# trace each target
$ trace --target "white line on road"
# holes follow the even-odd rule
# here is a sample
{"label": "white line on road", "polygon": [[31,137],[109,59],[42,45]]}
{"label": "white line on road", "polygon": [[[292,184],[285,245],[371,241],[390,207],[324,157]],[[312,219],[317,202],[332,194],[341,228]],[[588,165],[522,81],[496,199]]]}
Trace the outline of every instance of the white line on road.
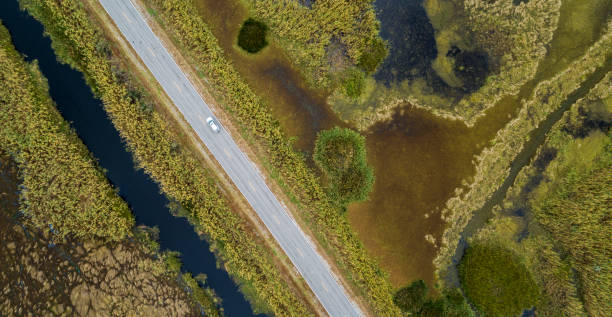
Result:
{"label": "white line on road", "polygon": [[326,292],[329,292],[329,288],[328,290],[326,283],[323,281],[321,282],[322,286]]}
{"label": "white line on road", "polygon": [[156,55],[153,50],[149,45],[148,47],[147,47],[150,53],[155,57]]}
{"label": "white line on road", "polygon": [[178,91],[182,93],[182,89],[178,83],[177,82],[173,82],[173,83],[177,89]]}
{"label": "white line on road", "polygon": [[130,24],[133,23],[131,19],[127,16],[125,12],[122,12],[122,14],[124,17]]}

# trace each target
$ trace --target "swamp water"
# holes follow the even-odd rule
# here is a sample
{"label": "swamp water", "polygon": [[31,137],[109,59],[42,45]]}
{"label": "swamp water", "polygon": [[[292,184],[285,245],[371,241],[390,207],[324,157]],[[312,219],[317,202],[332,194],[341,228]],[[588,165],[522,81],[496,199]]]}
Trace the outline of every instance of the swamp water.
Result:
{"label": "swamp water", "polygon": [[207,285],[213,288],[222,301],[227,316],[253,316],[250,306],[226,272],[218,267],[215,256],[209,249],[209,245],[198,236],[191,225],[185,219],[173,217],[167,206],[169,201],[160,191],[159,187],[141,170],[136,170],[132,156],[127,150],[117,131],[108,117],[100,101],[94,97],[82,74],[59,62],[52,48],[50,39],[43,36],[43,26],[25,12],[20,10],[17,0],[0,2],[0,18],[10,33],[16,49],[25,56],[27,61],[37,60],[42,74],[48,79],[49,93],[63,117],[69,122],[89,150],[98,160],[100,166],[106,170],[106,175],[114,186],[118,187],[120,196],[126,201],[132,210],[137,223],[159,228],[159,242],[163,250],[180,251],[184,269],[194,275],[201,273],[207,274]]}
{"label": "swamp water", "polygon": [[[376,256],[382,267],[389,273],[394,286],[400,287],[420,277],[432,285],[434,268],[432,261],[438,249],[424,238],[430,233],[437,241],[446,226],[438,214],[455,190],[474,175],[475,169],[473,160],[519,109],[522,99],[530,95],[537,83],[562,69],[563,64],[550,58],[564,57],[574,59],[596,40],[596,35],[587,40],[582,32],[573,32],[577,24],[582,31],[598,34],[604,19],[570,20],[553,40],[551,51],[543,64],[552,66],[540,71],[534,81],[525,85],[518,96],[505,98],[493,107],[471,129],[459,121],[443,119],[409,105],[399,108],[390,122],[377,124],[366,133],[368,162],[374,166],[376,179],[369,201],[351,205],[347,215],[351,224],[369,252]],[[229,59],[258,95],[264,98],[288,135],[297,138],[296,146],[310,158],[317,132],[337,125],[346,126],[330,109],[326,101],[328,93],[308,88],[304,81],[280,48],[273,43],[254,56],[246,54],[237,46],[237,35],[241,25],[248,17],[248,11],[240,1],[197,0],[199,13],[211,28]],[[580,0],[569,0],[562,9],[562,23],[570,18],[595,16],[600,17],[602,13],[587,12],[569,17],[571,10],[576,9]],[[577,45],[570,55],[561,54],[573,40]],[[426,17],[410,16],[411,21],[429,22]],[[395,8],[394,0],[384,0],[385,8]],[[422,57],[428,60],[435,59],[428,48]],[[381,34],[385,34],[384,26],[397,27],[397,23],[387,23],[383,21]],[[421,0],[413,0],[409,6],[420,5]],[[432,45],[431,38],[426,36],[424,41]],[[423,68],[422,62],[410,65]],[[416,29],[428,30],[427,25]],[[386,30],[391,36],[400,37]],[[388,80],[387,75],[380,80]],[[382,67],[394,67],[387,64]]]}

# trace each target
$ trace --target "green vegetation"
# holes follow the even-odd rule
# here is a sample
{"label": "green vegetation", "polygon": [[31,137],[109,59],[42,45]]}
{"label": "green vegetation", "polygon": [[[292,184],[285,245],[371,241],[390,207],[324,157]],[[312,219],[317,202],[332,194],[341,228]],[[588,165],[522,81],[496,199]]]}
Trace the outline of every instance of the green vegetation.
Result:
{"label": "green vegetation", "polygon": [[[4,150],[12,155],[14,160],[23,166],[20,176],[25,188],[21,194],[24,205],[24,210],[30,221],[35,227],[54,226],[61,237],[70,236],[83,239],[100,238],[118,241],[128,235],[134,222],[128,206],[116,194],[97,165],[93,161],[87,149],[55,108],[47,93],[46,81],[39,72],[36,64],[28,65],[14,49],[8,32],[4,27],[0,27],[0,95],[0,121],[2,125],[0,132],[0,144]],[[63,199],[49,199],[49,194],[61,196]]]}
{"label": "green vegetation", "polygon": [[238,36],[238,45],[245,50],[250,53],[257,53],[262,49],[268,44],[266,39],[267,27],[264,23],[258,21],[250,18],[243,23]]}
{"label": "green vegetation", "polygon": [[405,312],[413,314],[417,314],[422,310],[427,298],[427,286],[423,280],[417,280],[410,285],[400,289],[396,293],[394,297],[394,303],[401,309]]}
{"label": "green vegetation", "polygon": [[374,73],[377,68],[382,62],[388,54],[388,50],[387,45],[382,39],[376,38],[369,44],[365,52],[361,56],[357,65],[358,66],[368,73]]}
{"label": "green vegetation", "polygon": [[280,44],[294,64],[302,73],[308,83],[317,88],[334,88],[339,86],[337,73],[341,73],[344,67],[334,67],[335,61],[331,61],[332,55],[343,61],[338,64],[353,66],[358,66],[368,73],[372,73],[387,55],[386,43],[379,37],[379,23],[377,19],[372,0],[355,1],[345,0],[322,0],[314,1],[311,8],[301,5],[299,1],[287,0],[247,0],[252,15],[265,22],[270,28],[270,34],[273,40]]}
{"label": "green vegetation", "polygon": [[428,298],[427,293],[427,286],[423,280],[416,280],[408,286],[404,287],[397,291],[394,297],[394,302],[403,311],[412,315],[419,316],[459,317],[473,317],[474,314],[464,297],[457,289],[447,290],[438,298]]}
{"label": "green vegetation", "polygon": [[612,265],[612,244],[609,239],[612,225],[610,188],[612,187],[612,141],[610,133],[610,122],[604,119],[612,116],[612,100],[610,93],[612,74],[608,73],[607,77],[584,98],[577,103],[548,138],[547,146],[556,150],[557,154],[543,172],[543,179],[529,197],[528,204],[534,215],[536,220],[553,239],[563,255],[568,255],[566,261],[574,269],[579,280],[578,288],[586,310],[593,316],[605,316],[612,308],[612,273],[606,269]]}
{"label": "green vegetation", "polygon": [[610,54],[608,48],[612,43],[612,29],[608,27],[604,35],[579,58],[570,63],[568,67],[547,80],[540,82],[529,99],[522,101],[522,106],[518,114],[501,130],[497,134],[491,142],[491,146],[484,150],[477,158],[476,172],[465,192],[461,191],[447,201],[446,207],[442,212],[442,217],[449,225],[442,236],[442,246],[434,263],[437,267],[437,276],[444,276],[446,268],[451,265],[451,258],[461,234],[474,212],[480,209],[491,196],[503,183],[510,173],[510,165],[523,148],[525,141],[529,139],[530,133],[556,109],[567,103],[566,98],[574,91],[580,87],[598,67],[609,67],[605,66]]}
{"label": "green vegetation", "polygon": [[356,68],[348,68],[342,75],[342,85],[345,95],[349,97],[356,98],[360,96],[364,88],[365,82],[364,72]]}
{"label": "green vegetation", "polygon": [[612,163],[610,125],[603,119],[612,113],[612,102],[610,95],[612,84],[612,73],[608,72],[605,78],[573,105],[553,127],[531,163],[522,168],[493,219],[480,230],[472,243],[483,243],[501,245],[513,251],[527,267],[541,291],[537,313],[548,316],[607,316],[611,308],[612,274],[603,268],[612,266],[610,257],[606,256],[612,248],[609,238],[610,219],[609,194],[605,189],[610,187],[610,167]]}
{"label": "green vegetation", "polygon": [[530,309],[538,303],[539,297],[539,291],[528,270],[511,251],[499,246],[476,244],[468,248],[459,266],[459,272],[463,287],[467,295],[480,311],[489,316],[519,316],[524,309]]}
{"label": "green vegetation", "polygon": [[[225,59],[216,39],[207,26],[197,14],[192,1],[188,0],[152,0],[147,2],[156,8],[168,31],[197,68],[203,72],[210,83],[214,94],[232,115],[247,136],[265,150],[259,153],[270,169],[271,175],[278,175],[278,181],[282,183],[290,195],[298,199],[301,212],[296,215],[312,226],[312,231],[317,233],[317,238],[327,248],[349,280],[357,285],[376,313],[382,315],[398,315],[399,311],[392,301],[392,288],[385,274],[367,253],[350,227],[349,223],[326,194],[315,174],[306,164],[302,155],[293,149],[289,140],[282,131],[277,121],[272,118],[268,107],[248,86],[233,67]],[[280,2],[272,1],[271,6],[278,7]],[[285,5],[292,6],[297,2],[291,1]],[[269,23],[271,31],[275,26]],[[351,5],[358,2],[350,1]],[[317,1],[322,4],[327,2]]]}
{"label": "green vegetation", "polygon": [[350,129],[337,127],[330,130],[321,131],[318,135],[313,156],[314,160],[317,165],[323,172],[329,185],[329,194],[332,200],[338,202],[342,205],[347,205],[348,203],[366,200],[372,189],[374,178],[373,171],[371,167],[367,165],[366,159],[365,138],[358,133]]}
{"label": "green vegetation", "polygon": [[[507,96],[515,95],[520,92],[522,86],[535,77],[539,62],[547,55],[546,45],[551,42],[558,20],[561,0],[532,0],[517,6],[508,1],[470,0],[427,0],[422,2],[428,16],[419,20],[415,25],[428,25],[434,29],[436,47],[433,61],[426,60],[426,65],[411,69],[396,69],[398,73],[404,72],[410,77],[389,82],[377,81],[372,77],[366,77],[366,87],[358,98],[349,97],[340,89],[333,91],[328,101],[341,119],[354,125],[363,132],[377,122],[390,119],[397,107],[408,104],[429,110],[437,115],[465,121],[470,127],[488,109]],[[414,55],[427,54],[429,47],[415,49]],[[407,39],[422,46],[425,39],[418,37]],[[405,42],[392,44],[394,48],[401,47]],[[408,37],[423,31],[415,29]],[[604,9],[595,15],[604,15]],[[397,65],[407,65],[400,60]],[[592,24],[601,24],[598,19]],[[408,46],[405,50],[414,50]]]}
{"label": "green vegetation", "polygon": [[[231,275],[241,283],[256,290],[257,297],[250,300],[267,304],[266,310],[279,314],[298,315],[308,315],[305,305],[295,294],[282,278],[270,258],[270,254],[257,244],[258,240],[248,228],[244,219],[229,210],[227,201],[221,194],[209,173],[190,152],[178,145],[177,136],[172,133],[166,119],[150,108],[151,101],[146,98],[138,82],[131,78],[110,50],[102,49],[109,46],[98,27],[94,25],[80,1],[22,0],[22,5],[44,25],[52,40],[54,48],[62,60],[67,61],[74,67],[83,72],[94,93],[103,101],[106,111],[141,167],[157,181],[165,194],[190,212],[189,219],[199,231],[204,233]],[[167,14],[165,10],[158,10],[160,16]],[[192,8],[191,13],[197,12]]]}
{"label": "green vegetation", "polygon": [[[0,189],[0,230],[1,236],[0,287],[4,287],[0,307],[0,315],[20,315],[26,312],[32,315],[110,314],[123,316],[151,311],[164,315],[190,315],[199,312],[198,302],[211,317],[219,314],[214,293],[197,285],[180,286],[179,260],[170,254],[166,255],[159,252],[159,246],[144,229],[132,227],[134,220],[126,204],[112,187],[82,142],[59,113],[48,94],[47,82],[38,69],[37,63],[27,64],[14,48],[7,30],[0,24],[0,107],[0,120],[3,124],[0,130]],[[204,292],[208,297],[189,296]]]}

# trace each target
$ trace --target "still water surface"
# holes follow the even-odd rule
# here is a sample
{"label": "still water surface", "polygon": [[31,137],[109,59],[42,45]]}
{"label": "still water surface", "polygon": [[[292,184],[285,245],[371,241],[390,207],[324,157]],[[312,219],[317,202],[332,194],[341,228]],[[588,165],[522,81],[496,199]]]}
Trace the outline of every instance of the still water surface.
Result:
{"label": "still water surface", "polygon": [[249,304],[225,271],[217,268],[215,256],[209,249],[209,245],[198,237],[193,228],[185,219],[173,217],[167,207],[168,199],[161,193],[157,184],[141,170],[136,170],[131,154],[127,152],[125,145],[106,114],[100,101],[93,96],[81,73],[59,63],[50,45],[50,38],[42,36],[44,30],[41,24],[26,13],[20,10],[16,0],[0,1],[0,18],[11,34],[15,48],[25,56],[28,61],[37,60],[41,71],[49,82],[49,92],[62,115],[72,126],[88,148],[98,160],[112,184],[118,188],[120,196],[129,204],[135,216],[137,224],[160,228],[159,241],[162,249],[178,251],[182,254],[183,269],[195,275],[202,273],[207,275],[207,285],[213,288],[222,300],[226,316],[252,316],[253,314]]}

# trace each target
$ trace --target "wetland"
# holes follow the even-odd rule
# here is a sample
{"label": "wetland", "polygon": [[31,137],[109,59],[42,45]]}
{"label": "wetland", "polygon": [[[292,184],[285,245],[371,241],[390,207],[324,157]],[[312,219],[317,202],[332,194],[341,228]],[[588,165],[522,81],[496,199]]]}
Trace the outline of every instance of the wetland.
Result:
{"label": "wetland", "polygon": [[[508,120],[515,109],[503,105],[494,109],[473,128],[468,128],[463,122],[443,119],[407,104],[397,110],[391,122],[378,124],[365,133],[369,165],[373,166],[376,178],[373,191],[366,202],[349,205],[348,215],[351,224],[368,250],[375,255],[385,270],[389,271],[394,286],[398,287],[418,278],[433,282],[433,261],[437,247],[426,241],[426,235],[430,235],[437,239],[444,229],[444,224],[438,211],[459,186],[474,173],[473,158]],[[237,46],[237,35],[244,20],[248,19],[248,10],[238,1],[228,1],[198,0],[199,13],[210,26],[227,56],[258,95],[264,98],[288,135],[295,138],[295,144],[309,159],[312,155],[317,132],[336,126],[349,127],[331,109],[326,100],[330,92],[310,88],[277,44],[271,43],[258,54],[246,54]]]}
{"label": "wetland", "polygon": [[[475,172],[474,157],[489,145],[495,135],[517,112],[524,98],[530,96],[537,83],[559,72],[594,43],[604,26],[610,11],[605,1],[594,1],[584,6],[572,0],[562,2],[559,27],[554,34],[550,47],[534,78],[522,86],[518,94],[505,96],[470,127],[462,121],[445,119],[407,103],[398,106],[389,122],[377,123],[365,132],[368,161],[373,167],[376,178],[373,191],[367,201],[350,205],[347,214],[349,221],[370,253],[374,254],[385,270],[389,273],[394,287],[400,287],[419,277],[432,284],[434,267],[432,261],[437,251],[437,242],[446,225],[440,217],[440,211],[448,199],[455,195],[455,190],[466,186]],[[340,119],[327,102],[331,91],[310,88],[278,44],[272,42],[257,54],[246,54],[237,46],[237,35],[242,24],[249,16],[249,10],[239,1],[197,0],[198,12],[209,25],[227,56],[258,95],[264,98],[288,135],[295,138],[295,146],[310,159],[317,133],[335,126],[352,127]],[[418,8],[408,18],[419,23],[409,35],[424,49],[420,58],[405,65],[393,64],[394,57],[402,54],[401,47],[391,46],[389,57],[374,76],[381,82],[393,82],[398,76],[402,79],[417,76],[425,77],[432,72],[430,68],[437,55],[432,26],[420,1],[414,1],[404,6]],[[389,30],[399,22],[393,19],[406,19],[397,8],[399,1],[377,1],[376,6],[381,18],[381,34],[386,40],[401,39],[402,35]],[[464,58],[471,59],[475,56],[485,57],[475,53]],[[405,66],[403,72],[392,69]]]}

